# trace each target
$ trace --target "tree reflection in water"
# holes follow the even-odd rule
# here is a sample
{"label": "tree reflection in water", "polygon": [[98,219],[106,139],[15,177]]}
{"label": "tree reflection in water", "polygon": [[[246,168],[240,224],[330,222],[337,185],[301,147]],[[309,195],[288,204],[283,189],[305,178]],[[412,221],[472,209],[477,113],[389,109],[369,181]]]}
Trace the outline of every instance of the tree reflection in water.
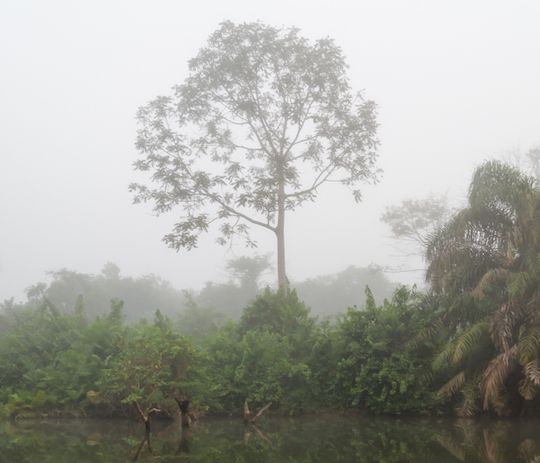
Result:
{"label": "tree reflection in water", "polygon": [[394,419],[337,416],[333,418],[305,417],[290,419],[267,418],[256,427],[245,427],[241,419],[226,419],[206,418],[190,428],[183,428],[176,422],[153,422],[151,433],[145,434],[138,423],[119,420],[75,420],[0,422],[0,453],[2,462],[9,463],[65,462],[82,461],[94,463],[134,461],[141,462],[206,462],[210,461],[229,462],[336,462],[449,462],[540,463],[540,419],[514,420]]}
{"label": "tree reflection in water", "polygon": [[457,435],[446,435],[439,438],[438,442],[455,457],[462,461],[474,461],[500,463],[504,463],[517,461],[522,462],[535,462],[540,463],[540,445],[538,438],[539,424],[538,420],[501,420],[493,421],[481,420],[461,419],[456,422]]}

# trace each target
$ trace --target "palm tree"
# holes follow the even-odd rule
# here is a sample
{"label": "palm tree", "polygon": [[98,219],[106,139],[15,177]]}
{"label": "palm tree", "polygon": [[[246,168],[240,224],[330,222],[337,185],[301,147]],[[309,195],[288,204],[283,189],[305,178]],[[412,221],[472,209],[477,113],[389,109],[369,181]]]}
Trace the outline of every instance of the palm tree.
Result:
{"label": "palm tree", "polygon": [[441,388],[440,392],[463,392],[465,397],[460,412],[466,415],[473,410],[475,393],[483,399],[483,409],[493,409],[501,414],[509,412],[508,401],[514,389],[525,399],[532,399],[540,388],[540,191],[536,180],[501,162],[491,161],[483,164],[476,170],[469,190],[467,206],[431,237],[426,254],[428,265],[426,277],[431,284],[433,291],[447,296],[450,301],[439,322],[448,330],[448,341],[433,362],[434,369],[451,366],[453,370],[466,363],[469,367],[461,370]]}

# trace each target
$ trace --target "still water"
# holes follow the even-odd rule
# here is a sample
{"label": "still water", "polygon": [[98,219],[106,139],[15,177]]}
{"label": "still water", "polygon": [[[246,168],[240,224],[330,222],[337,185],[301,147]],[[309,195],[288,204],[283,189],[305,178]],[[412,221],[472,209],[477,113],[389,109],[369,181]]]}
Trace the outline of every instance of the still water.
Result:
{"label": "still water", "polygon": [[336,417],[332,418],[304,417],[291,419],[264,417],[257,426],[246,426],[237,418],[209,418],[197,421],[192,427],[182,430],[178,423],[153,421],[151,434],[146,436],[142,422],[112,420],[0,421],[0,463],[79,462],[83,463],[112,462],[240,462],[245,463],[274,462],[301,463],[362,462],[498,462],[540,462],[540,419],[522,419],[487,421],[478,421],[458,419],[393,419],[354,417]]}

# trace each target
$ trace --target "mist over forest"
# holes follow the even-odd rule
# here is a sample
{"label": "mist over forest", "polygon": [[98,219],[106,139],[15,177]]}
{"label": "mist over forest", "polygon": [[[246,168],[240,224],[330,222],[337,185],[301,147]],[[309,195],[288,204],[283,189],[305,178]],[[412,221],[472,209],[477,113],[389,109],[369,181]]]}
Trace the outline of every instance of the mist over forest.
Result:
{"label": "mist over forest", "polygon": [[[99,275],[85,274],[73,270],[63,269],[46,273],[48,282],[39,282],[25,289],[27,301],[15,302],[14,298],[3,302],[3,307],[12,310],[17,306],[28,306],[37,309],[47,299],[63,313],[69,313],[77,303],[83,303],[89,318],[109,313],[111,299],[123,300],[126,322],[137,323],[140,318],[153,319],[156,309],[173,320],[182,319],[186,312],[200,311],[210,313],[218,324],[222,324],[227,318],[239,319],[245,306],[263,293],[266,285],[260,278],[273,268],[270,260],[271,256],[242,257],[229,261],[227,267],[228,279],[220,282],[207,282],[199,292],[189,288],[175,289],[171,283],[156,275],[150,274],[134,278],[121,275],[121,270],[115,263],[107,262]],[[334,275],[324,275],[301,282],[294,282],[292,286],[314,315],[322,319],[344,314],[348,307],[364,305],[366,286],[368,285],[378,303],[391,298],[395,287],[378,268],[359,268],[352,266]],[[179,330],[185,331],[179,321]]]}
{"label": "mist over forest", "polygon": [[1,153],[0,202],[0,416],[17,419],[60,417],[140,417],[148,425],[150,413],[188,421],[187,406],[199,417],[214,412],[249,416],[247,405],[281,415],[334,411],[381,415],[540,416],[540,69],[537,62],[539,5],[533,2],[453,2],[444,6],[421,0],[413,5],[399,0],[302,4],[301,0],[280,0],[262,5],[251,2],[143,2],[96,4],[55,2],[4,2],[0,8],[0,58],[6,62],[0,80]]}
{"label": "mist over forest", "polygon": [[[288,278],[295,282],[338,273],[352,265],[363,269],[372,265],[395,269],[404,263],[403,253],[395,251],[387,228],[379,220],[386,207],[399,205],[404,198],[419,199],[446,194],[455,203],[463,203],[472,172],[483,160],[520,148],[523,153],[538,144],[538,68],[532,56],[536,54],[538,4],[528,1],[515,6],[502,2],[435,4],[426,0],[411,5],[400,1],[352,3],[344,1],[307,6],[298,0],[268,4],[194,2],[184,5],[166,1],[156,5],[136,1],[128,8],[115,0],[106,6],[28,1],[2,3],[0,17],[3,66],[0,107],[2,168],[0,172],[1,204],[0,299],[25,300],[24,289],[44,279],[45,271],[64,269],[97,276],[106,261],[116,262],[126,276],[159,275],[178,289],[200,290],[207,281],[223,282],[223,268],[228,260],[247,254],[242,244],[234,244],[232,251],[215,244],[216,232],[201,237],[198,249],[174,253],[161,240],[174,226],[175,214],[154,218],[150,207],[132,205],[133,195],[125,187],[146,177],[131,166],[137,157],[134,141],[139,127],[135,118],[138,109],[159,95],[166,95],[188,75],[188,64],[223,20],[238,23],[261,21],[274,26],[298,27],[304,37],[313,41],[329,36],[340,46],[347,63],[350,86],[378,105],[379,168],[383,171],[378,183],[362,186],[363,201],[357,204],[348,190],[332,183],[321,189],[315,202],[308,202],[288,218]],[[270,253],[277,258],[272,237],[254,231],[259,255]],[[423,284],[422,272],[386,273],[396,283]],[[422,260],[407,258],[408,268],[424,268]]]}

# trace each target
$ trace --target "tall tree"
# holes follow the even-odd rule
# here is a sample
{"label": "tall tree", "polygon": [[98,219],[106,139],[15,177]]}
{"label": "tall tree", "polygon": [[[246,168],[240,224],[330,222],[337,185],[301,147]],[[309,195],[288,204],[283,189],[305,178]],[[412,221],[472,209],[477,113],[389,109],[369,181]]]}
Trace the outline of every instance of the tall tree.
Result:
{"label": "tall tree", "polygon": [[271,254],[266,254],[261,256],[257,255],[253,257],[243,256],[228,260],[226,268],[230,276],[233,280],[238,281],[243,289],[257,292],[259,289],[261,277],[265,274],[272,270],[274,270],[270,262]]}
{"label": "tall tree", "polygon": [[261,277],[266,274],[273,272],[274,269],[270,262],[271,254],[266,254],[262,256],[256,255],[253,257],[243,256],[228,260],[225,269],[227,273],[228,281],[222,283],[207,281],[204,286],[192,300],[202,310],[212,308],[232,318],[237,318],[241,315],[243,308],[262,292],[261,283]]}
{"label": "tall tree", "polygon": [[431,236],[440,227],[449,220],[454,211],[450,205],[446,195],[439,196],[431,195],[424,199],[403,199],[400,205],[387,207],[382,215],[380,220],[391,228],[391,237],[403,245],[403,252],[407,255],[424,255],[426,248]]}
{"label": "tall tree", "polygon": [[339,182],[349,187],[357,201],[362,197],[357,184],[376,180],[376,104],[351,91],[346,75],[347,66],[341,51],[330,38],[322,39],[312,44],[300,36],[296,28],[278,29],[258,23],[236,25],[225,21],[196,57],[189,62],[190,75],[183,84],[174,87],[174,96],[159,97],[138,111],[137,118],[142,127],[138,132],[137,147],[143,158],[135,162],[135,169],[152,172],[151,181],[158,186],[153,189],[141,184],[132,184],[129,189],[135,193],[135,203],[154,201],[154,211],[159,214],[180,206],[184,214],[164,240],[173,249],[196,247],[199,235],[207,231],[213,222],[220,223],[219,243],[224,244],[235,236],[243,237],[248,245],[256,246],[249,233],[251,225],[259,226],[273,232],[277,238],[278,284],[284,288],[287,282],[285,264],[285,213],[315,198],[319,188],[325,182]]}

